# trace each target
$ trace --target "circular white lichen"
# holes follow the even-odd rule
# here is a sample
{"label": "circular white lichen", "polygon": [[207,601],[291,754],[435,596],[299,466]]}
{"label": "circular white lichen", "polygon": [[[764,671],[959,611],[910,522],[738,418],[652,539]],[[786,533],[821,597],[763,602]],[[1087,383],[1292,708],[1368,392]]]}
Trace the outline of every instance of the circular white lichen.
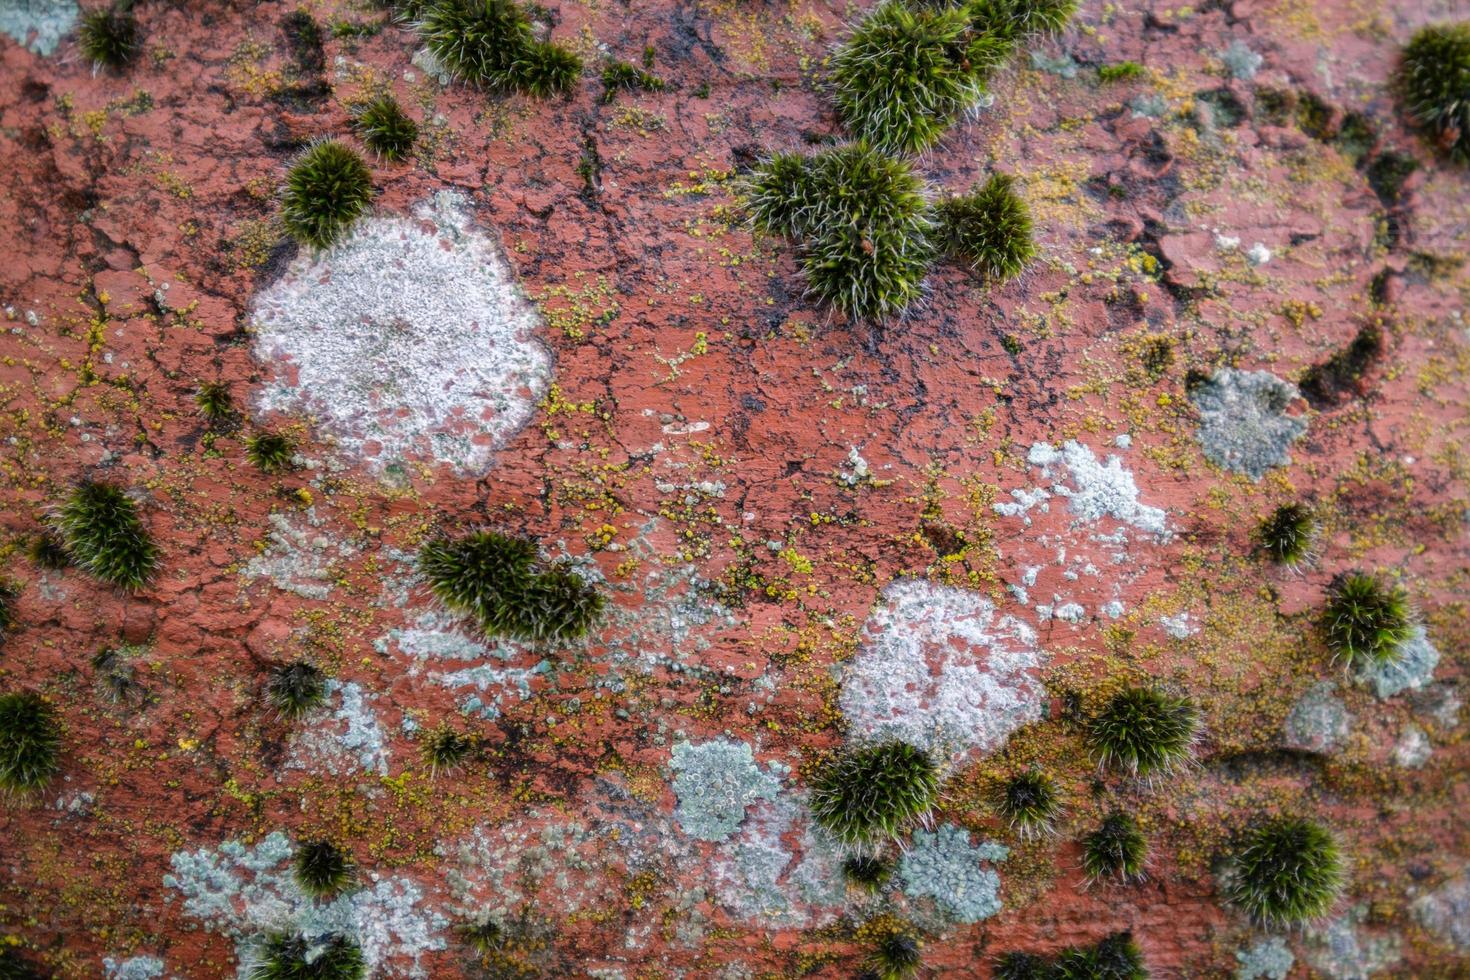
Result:
{"label": "circular white lichen", "polygon": [[359,222],[348,240],[323,254],[298,256],[283,277],[258,296],[253,314],[256,357],[273,368],[274,377],[258,396],[261,410],[306,414],[342,451],[381,475],[396,476],[408,459],[444,462],[463,474],[481,474],[489,468],[495,451],[527,423],[551,379],[551,355],[534,337],[538,318],[494,243],[473,228],[463,196],[445,191],[407,217],[372,218]]}
{"label": "circular white lichen", "polygon": [[1046,696],[1037,676],[1043,664],[1033,629],[1011,616],[998,616],[994,606],[986,597],[966,590],[903,579],[890,585],[866,623],[863,647],[844,672],[839,703],[855,737],[871,739],[898,738],[932,752],[990,752],[1000,747],[1015,729],[1040,717]]}

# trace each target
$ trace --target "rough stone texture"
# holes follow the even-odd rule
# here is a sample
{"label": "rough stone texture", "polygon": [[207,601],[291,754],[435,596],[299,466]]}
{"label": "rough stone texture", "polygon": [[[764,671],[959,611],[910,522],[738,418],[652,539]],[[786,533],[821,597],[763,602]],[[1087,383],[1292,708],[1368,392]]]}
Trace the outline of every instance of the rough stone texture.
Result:
{"label": "rough stone texture", "polygon": [[1418,898],[1413,904],[1413,912],[1416,918],[1442,941],[1461,951],[1470,951],[1470,873],[1461,872],[1429,893]]}
{"label": "rough stone texture", "polygon": [[1286,414],[1285,409],[1300,396],[1295,386],[1265,371],[1244,372],[1225,367],[1194,390],[1190,396],[1201,416],[1199,439],[1207,458],[1221,468],[1245,474],[1258,482],[1271,468],[1291,464],[1290,447],[1307,432],[1307,420]]}
{"label": "rough stone texture", "polygon": [[1292,706],[1284,722],[1284,743],[1287,747],[1312,752],[1329,753],[1341,747],[1350,730],[1352,718],[1342,700],[1334,696],[1335,684],[1329,680],[1315,685]]}
{"label": "rough stone texture", "polygon": [[1307,958],[1315,968],[1334,980],[1365,980],[1397,966],[1402,960],[1401,943],[1397,936],[1366,932],[1362,925],[1366,917],[1365,908],[1358,906],[1322,925],[1307,928]]}

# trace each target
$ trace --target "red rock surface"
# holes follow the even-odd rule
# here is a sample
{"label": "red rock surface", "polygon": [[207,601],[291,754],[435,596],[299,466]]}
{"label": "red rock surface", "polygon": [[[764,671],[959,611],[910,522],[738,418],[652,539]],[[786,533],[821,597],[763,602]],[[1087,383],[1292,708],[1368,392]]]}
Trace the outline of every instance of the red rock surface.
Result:
{"label": "red rock surface", "polygon": [[[993,167],[1016,174],[1035,215],[1042,256],[1018,282],[987,288],[959,268],[937,267],[924,308],[885,326],[843,324],[805,299],[792,249],[740,227],[728,178],[749,154],[840,133],[821,91],[821,59],[841,31],[842,7],[807,3],[560,4],[554,37],[636,62],[647,45],[670,90],[600,101],[592,72],[569,100],[498,99],[424,78],[408,30],[326,40],[328,95],[302,95],[279,22],[291,5],[141,2],[146,55],[123,75],[90,72],[70,36],[49,59],[0,38],[5,332],[0,338],[6,573],[24,586],[0,686],[43,690],[65,720],[64,773],[41,798],[0,809],[0,925],[34,959],[66,977],[99,977],[103,956],[159,955],[179,977],[233,976],[234,943],[191,918],[165,880],[173,853],[282,832],[337,837],[366,869],[418,882],[435,908],[450,909],[446,845],[472,832],[569,820],[672,834],[671,741],[733,736],[802,778],[843,736],[832,667],[851,655],[882,586],[904,575],[975,588],[1034,625],[1048,655],[1053,717],[952,778],[941,817],[1015,846],[987,797],[994,774],[1040,760],[1061,779],[1070,805],[1057,837],[1021,846],[1001,867],[1003,913],[927,936],[924,961],[935,976],[984,976],[1000,951],[1054,949],[1131,928],[1155,976],[1226,976],[1257,933],[1221,904],[1212,867],[1231,831],[1260,811],[1310,812],[1333,824],[1352,858],[1347,907],[1365,908],[1359,937],[1394,937],[1400,956],[1385,976],[1460,976],[1470,962],[1417,922],[1411,904],[1466,865],[1464,721],[1425,708],[1430,692],[1465,698],[1467,579],[1467,179],[1402,129],[1386,84],[1397,48],[1430,13],[1390,3],[1085,6],[1070,29],[1035,50],[1079,62],[1075,79],[1034,70],[1024,53],[994,86],[996,105],[958,128],[920,162],[934,183],[960,190]],[[273,369],[251,356],[249,306],[293,254],[274,218],[281,175],[302,140],[350,134],[347,102],[381,82],[426,126],[418,160],[374,166],[378,214],[403,214],[437,190],[461,190],[543,311],[556,388],[481,480],[425,464],[404,488],[390,488],[286,418],[315,467],[268,478],[248,465],[240,437],[209,438],[191,400],[199,380],[222,380],[245,408]],[[383,580],[433,527],[506,526],[593,561],[615,586],[616,626],[584,648],[560,650],[498,718],[468,721],[490,747],[486,762],[433,780],[400,720],[428,728],[460,715],[460,696],[375,639],[412,621]],[[587,845],[578,885],[552,875],[525,883],[547,938],[531,959],[546,976],[851,976],[869,945],[859,912],[810,929],[748,921],[705,892],[712,844],[687,841],[639,862],[610,842]],[[1343,346],[1369,315],[1389,323],[1388,358],[1340,405],[1306,414],[1309,433],[1259,484],[1211,467],[1201,454],[1187,379],[1225,365],[1292,378]],[[1330,576],[1352,566],[1382,570],[1407,587],[1441,659],[1431,688],[1380,702],[1331,664],[1311,625]],[[1028,526],[993,511],[1015,489],[1044,485],[1025,457],[1033,443],[1078,440],[1104,458],[1122,433],[1141,502],[1167,510],[1170,539],[1134,534],[1122,563],[1073,581],[1057,547],[1110,556],[1056,501]],[[1062,696],[1148,674],[1196,695],[1207,722],[1197,768],[1152,787],[1097,780]],[[156,583],[131,597],[25,561],[22,545],[69,484],[95,474],[136,487],[163,561]],[[374,694],[392,760],[384,774],[285,765],[295,735],[261,700],[268,667],[300,655]],[[681,669],[629,667],[626,624],[670,613],[648,594],[646,574],[688,568],[719,588],[732,620],[696,626]],[[1149,882],[1136,888],[1084,888],[1075,842],[1114,801],[1140,813],[1154,844]],[[272,513],[301,524],[338,545],[320,601],[241,573],[268,548]],[[1342,755],[1308,760],[1279,752],[1282,716],[1321,677],[1334,678],[1357,723]],[[1251,529],[1274,505],[1314,501],[1326,524],[1317,562],[1298,575],[1275,572],[1251,555]],[[1382,143],[1421,161],[1399,204],[1387,208],[1329,135],[1348,110],[1369,115]],[[89,662],[98,648],[138,643],[145,704],[109,703]],[[1332,110],[1324,140],[1265,118],[1262,88],[1315,94]],[[487,969],[451,934],[421,961],[433,977],[481,976]],[[1084,606],[1081,623],[1042,619],[1008,591],[1034,565],[1033,603],[1057,594]],[[1246,113],[1237,126],[1200,125],[1197,93],[1230,90]],[[1393,747],[1408,722],[1426,729],[1434,754],[1418,769],[1394,766]],[[1253,81],[1230,79],[1218,56],[1237,39],[1265,58]],[[309,8],[321,23],[375,23],[382,15],[327,1]],[[1093,65],[1142,63],[1142,79],[1100,85]],[[1297,976],[1317,975],[1309,939],[1293,935]],[[1158,621],[1184,611],[1199,630],[1175,638]],[[668,628],[648,619],[643,644],[664,653]],[[1172,353],[1150,372],[1142,356],[1154,337]],[[1149,94],[1164,100],[1156,119],[1128,107]],[[843,479],[857,448],[872,479]],[[1241,254],[1259,241],[1274,254],[1255,268]],[[598,896],[570,913],[561,888]],[[595,158],[595,190],[578,172]]]}

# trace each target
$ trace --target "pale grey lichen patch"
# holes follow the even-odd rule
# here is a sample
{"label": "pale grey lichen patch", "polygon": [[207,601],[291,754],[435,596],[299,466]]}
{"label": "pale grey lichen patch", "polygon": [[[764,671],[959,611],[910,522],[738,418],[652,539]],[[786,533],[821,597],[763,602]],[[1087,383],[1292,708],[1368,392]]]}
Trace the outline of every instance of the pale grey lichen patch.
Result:
{"label": "pale grey lichen patch", "polygon": [[346,242],[324,253],[299,256],[283,277],[258,297],[253,313],[256,357],[275,368],[275,378],[259,395],[260,409],[310,415],[346,454],[384,476],[395,479],[411,459],[444,461],[460,473],[481,474],[489,468],[495,452],[528,422],[551,377],[551,355],[534,336],[539,320],[493,241],[475,229],[464,196],[442,191],[408,217],[371,218],[359,222]]}
{"label": "pale grey lichen patch", "polygon": [[75,0],[6,0],[0,3],[0,31],[10,36],[18,43],[43,56],[50,56],[57,48],[61,40],[74,26],[80,9]]}
{"label": "pale grey lichen patch", "polygon": [[1431,681],[1441,655],[1429,640],[1423,626],[1416,626],[1409,639],[1402,644],[1397,658],[1390,662],[1361,669],[1358,673],[1359,679],[1371,685],[1378,698],[1385,699],[1394,696],[1406,690],[1421,688]]}
{"label": "pale grey lichen patch", "polygon": [[861,739],[899,738],[935,753],[991,752],[1000,747],[1017,728],[1040,717],[1047,697],[1038,675],[1046,662],[1031,628],[1013,617],[998,615],[992,601],[976,592],[914,580],[900,580],[890,584],[865,624],[862,649],[842,670],[839,704],[853,735]]}
{"label": "pale grey lichen patch", "polygon": [[943,916],[960,923],[974,923],[998,914],[1002,908],[999,892],[1000,878],[988,864],[1005,860],[1009,854],[1007,847],[991,842],[973,845],[967,830],[950,824],[941,824],[935,831],[915,830],[911,846],[900,858],[898,869],[904,893],[911,898],[931,898]]}
{"label": "pale grey lichen patch", "polygon": [[165,976],[166,964],[162,959],[153,956],[141,955],[121,960],[105,957],[103,963],[106,980],[159,980]]}
{"label": "pale grey lichen patch", "polygon": [[553,668],[549,660],[543,660],[530,668],[504,667],[488,664],[445,673],[431,672],[431,678],[444,687],[458,690],[473,689],[474,693],[465,693],[458,705],[463,712],[490,720],[500,717],[507,702],[521,702],[532,696],[532,680],[539,675],[549,674]]}
{"label": "pale grey lichen patch", "polygon": [[1352,719],[1344,703],[1335,696],[1335,684],[1330,681],[1321,681],[1308,690],[1290,709],[1284,721],[1284,744],[1289,748],[1318,753],[1329,753],[1341,746],[1349,733]]}
{"label": "pale grey lichen patch", "polygon": [[1412,906],[1413,915],[1424,927],[1444,942],[1461,951],[1470,952],[1470,871],[1463,871],[1432,891],[1416,899]]}
{"label": "pale grey lichen patch", "polygon": [[1320,926],[1307,928],[1308,946],[1307,957],[1314,967],[1333,980],[1365,980],[1395,965],[1401,958],[1401,942],[1395,935],[1362,935],[1361,927],[1366,918],[1366,909],[1362,906],[1355,906],[1344,914]]}
{"label": "pale grey lichen patch", "polygon": [[267,579],[280,589],[309,599],[324,600],[331,594],[335,577],[333,570],[335,563],[354,557],[358,553],[352,546],[319,529],[324,523],[312,506],[297,517],[275,511],[267,517],[270,527],[265,550],[251,559],[241,571],[242,577],[251,580]]}
{"label": "pale grey lichen patch", "polygon": [[1394,747],[1394,760],[1400,766],[1406,768],[1420,768],[1428,761],[1433,751],[1427,733],[1418,725],[1409,722],[1404,728]]}
{"label": "pale grey lichen patch", "polygon": [[1248,80],[1254,78],[1263,62],[1263,56],[1255,52],[1239,38],[1233,40],[1228,47],[1219,53],[1220,59],[1233,78]]}
{"label": "pale grey lichen patch", "polygon": [[[814,832],[806,817],[804,802],[799,796],[785,795],[757,803],[740,831],[721,844],[711,861],[711,877],[714,894],[724,907],[740,918],[775,927],[811,928],[834,920],[847,893],[841,873],[842,852],[827,835]],[[787,842],[794,837],[797,842],[795,850]]]}
{"label": "pale grey lichen patch", "polygon": [[[412,676],[425,671],[425,666],[458,661],[489,661],[452,670],[427,669],[427,677],[435,683],[461,694],[459,706],[463,712],[487,719],[499,718],[507,702],[519,702],[531,697],[533,679],[552,670],[550,661],[540,658],[529,658],[521,645],[505,640],[487,643],[471,635],[461,628],[459,619],[441,610],[430,609],[419,612],[408,625],[389,629],[374,641],[374,647],[379,653],[404,655],[412,659],[407,672]],[[535,659],[531,666],[516,666],[513,661]]]}
{"label": "pale grey lichen patch", "polygon": [[327,901],[317,901],[302,893],[291,870],[292,845],[286,835],[275,831],[253,846],[230,840],[216,848],[177,852],[170,857],[171,873],[164,876],[164,884],[181,894],[185,913],[235,940],[241,978],[248,976],[258,952],[258,937],[271,931],[291,931],[311,936],[334,932],[357,941],[373,975],[425,976],[420,960],[423,954],[446,947],[442,933],[448,923],[442,915],[424,907],[422,889],[408,878],[369,876],[362,888]]}
{"label": "pale grey lichen patch", "polygon": [[[1067,498],[1069,510],[1077,519],[1076,524],[1092,524],[1106,517],[1161,537],[1169,535],[1166,516],[1163,509],[1140,503],[1138,489],[1132,472],[1124,468],[1119,456],[1111,455],[1102,463],[1091,448],[1073,440],[1058,448],[1046,443],[1034,443],[1028,453],[1027,462],[1041,469],[1042,478],[1056,481],[1049,489],[1042,487],[1012,490],[1013,503],[1001,503],[993,505],[996,512],[1006,516],[1021,516],[1028,527],[1031,521],[1026,512],[1039,505],[1044,512],[1049,509],[1048,499],[1053,495]],[[1057,467],[1064,468],[1070,484],[1052,470]]]}
{"label": "pale grey lichen patch", "polygon": [[1258,482],[1271,467],[1291,464],[1290,446],[1306,433],[1307,420],[1286,414],[1286,408],[1300,396],[1297,387],[1265,371],[1246,372],[1223,367],[1209,380],[1197,386],[1190,396],[1202,418],[1198,438],[1207,459],[1224,469],[1244,474]]}
{"label": "pale grey lichen patch", "polygon": [[385,732],[372,706],[377,699],[356,682],[342,682],[330,678],[325,686],[331,713],[300,730],[293,739],[287,768],[314,769],[322,766],[336,775],[356,769],[387,776],[390,755]]}
{"label": "pale grey lichen patch", "polygon": [[774,798],[780,790],[780,780],[764,771],[756,764],[751,747],[743,742],[722,739],[701,743],[682,741],[673,746],[670,765],[674,772],[673,789],[677,799],[677,818],[683,830],[695,839],[719,842],[729,837],[745,818],[746,808],[760,800]]}
{"label": "pale grey lichen patch", "polygon": [[1238,963],[1235,973],[1235,980],[1286,980],[1295,961],[1295,957],[1284,939],[1277,935],[1260,940],[1248,948],[1235,951],[1235,957]]}

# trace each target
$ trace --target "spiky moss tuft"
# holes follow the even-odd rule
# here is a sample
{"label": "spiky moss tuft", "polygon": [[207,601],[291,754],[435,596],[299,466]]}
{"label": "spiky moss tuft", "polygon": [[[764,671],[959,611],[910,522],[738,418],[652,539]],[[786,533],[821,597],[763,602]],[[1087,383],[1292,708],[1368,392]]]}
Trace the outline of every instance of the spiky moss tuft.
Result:
{"label": "spiky moss tuft", "polygon": [[1129,932],[1121,932],[1108,935],[1091,947],[1067,949],[1059,956],[1050,975],[1055,980],[1146,980],[1149,974],[1140,951]]}
{"label": "spiky moss tuft", "polygon": [[125,1],[106,8],[92,10],[82,15],[79,28],[78,41],[82,55],[93,65],[94,71],[104,68],[121,69],[135,58],[141,47],[140,33],[136,19],[130,9],[131,4]]}
{"label": "spiky moss tuft", "polygon": [[1054,781],[1045,773],[1033,770],[1015,775],[999,786],[996,803],[999,812],[1022,837],[1030,837],[1051,831],[1054,819],[1061,809],[1060,800]]}
{"label": "spiky moss tuft", "polygon": [[25,796],[43,788],[59,770],[60,728],[56,714],[50,705],[34,692],[14,692],[0,695],[0,791],[7,795]]}
{"label": "spiky moss tuft", "polygon": [[438,63],[457,77],[496,92],[519,92],[539,97],[570,92],[581,72],[581,59],[570,50],[535,39],[529,15],[513,0],[438,0],[426,7],[415,26]]}
{"label": "spiky moss tuft", "polygon": [[326,695],[326,679],[322,672],[312,664],[301,660],[273,668],[267,687],[269,701],[282,717],[293,720],[301,718],[314,708],[324,703]]}
{"label": "spiky moss tuft", "polygon": [[1227,899],[1265,926],[1291,926],[1322,917],[1330,911],[1340,895],[1345,881],[1345,865],[1337,840],[1329,830],[1312,820],[1286,817],[1267,820],[1244,833],[1232,853],[1223,880]]}
{"label": "spiky moss tuft", "polygon": [[16,622],[16,613],[15,606],[21,594],[21,588],[17,583],[0,577],[0,643],[2,643]]}
{"label": "spiky moss tuft", "polygon": [[275,474],[284,472],[290,468],[295,443],[288,435],[276,432],[257,432],[246,439],[246,456],[262,473]]}
{"label": "spiky moss tuft", "polygon": [[1088,878],[1093,881],[1110,878],[1125,881],[1135,881],[1143,879],[1148,847],[1146,838],[1134,816],[1116,810],[1105,817],[1098,829],[1084,837],[1082,863]]}
{"label": "spiky moss tuft", "polygon": [[137,677],[137,671],[128,658],[133,649],[125,646],[121,649],[110,647],[101,648],[91,659],[91,665],[103,690],[112,703],[129,703],[142,700],[146,695],[145,689]]}
{"label": "spiky moss tuft", "polygon": [[745,197],[753,219],[759,227],[783,233],[798,243],[810,292],[849,316],[881,318],[898,313],[919,298],[933,252],[930,240],[933,224],[922,181],[906,163],[857,141],[798,161],[788,155],[778,155],[748,176]]}
{"label": "spiky moss tuft", "polygon": [[880,856],[860,854],[847,857],[843,862],[842,871],[846,880],[870,892],[879,892],[886,884],[893,874],[893,864]]}
{"label": "spiky moss tuft", "polygon": [[981,275],[995,279],[1006,279],[1016,276],[1038,254],[1033,239],[1031,215],[1025,201],[1015,192],[1013,177],[997,173],[965,195],[945,198],[937,206],[940,244],[948,254],[971,265]]}
{"label": "spiky moss tuft", "polygon": [[315,898],[330,897],[342,891],[352,883],[355,873],[353,863],[348,855],[329,840],[315,840],[300,844],[293,861],[294,878],[305,893]]}
{"label": "spiky moss tuft", "polygon": [[250,980],[362,980],[368,976],[366,960],[359,945],[349,938],[335,934],[311,937],[288,933],[276,933],[265,938],[258,960],[249,973]]}
{"label": "spiky moss tuft", "polygon": [[938,794],[939,776],[935,762],[923,751],[905,742],[890,741],[850,751],[831,763],[817,776],[811,792],[811,807],[815,821],[845,845],[863,847],[899,836],[913,822],[923,820],[933,807]]}
{"label": "spiky moss tuft", "polygon": [[0,980],[47,980],[47,975],[42,973],[40,968],[31,963],[20,951],[9,943],[18,941],[0,935]]}
{"label": "spiky moss tuft", "polygon": [[456,771],[472,756],[479,746],[479,741],[474,735],[458,731],[445,724],[429,732],[422,745],[423,758],[430,767],[432,777]]}
{"label": "spiky moss tuft", "polygon": [[1045,958],[1039,955],[1025,952],[1014,951],[1002,954],[995,962],[993,973],[993,980],[1049,980],[1052,976],[1052,966]]}
{"label": "spiky moss tuft", "polygon": [[425,545],[419,553],[419,566],[435,595],[451,610],[474,617],[487,637],[505,636],[536,642],[559,642],[585,636],[604,611],[605,597],[589,583],[566,568],[539,569],[535,542],[490,531],[479,531],[456,539],[440,538]]}
{"label": "spiky moss tuft", "polygon": [[1170,695],[1156,688],[1128,688],[1112,697],[1090,724],[1088,735],[1091,748],[1100,764],[1116,767],[1145,778],[1167,773],[1189,758],[1199,730],[1199,714],[1196,705],[1187,697]]}
{"label": "spiky moss tuft", "polygon": [[1310,557],[1318,526],[1315,516],[1310,508],[1301,503],[1291,503],[1278,508],[1262,522],[1256,535],[1262,551],[1275,563],[1291,567],[1301,564]]}
{"label": "spiky moss tuft", "polygon": [[483,917],[462,923],[458,926],[456,931],[466,944],[482,955],[489,954],[501,948],[505,940],[505,932],[497,921],[485,914]]}
{"label": "spiky moss tuft", "polygon": [[201,382],[196,390],[195,403],[201,416],[211,423],[219,423],[227,421],[235,416],[235,408],[228,385],[222,382]]}
{"label": "spiky moss tuft", "polygon": [[1413,122],[1425,131],[1441,150],[1459,163],[1470,163],[1470,22],[1428,25],[1416,33],[1403,50],[1397,75],[1397,81],[1401,99]]}
{"label": "spiky moss tuft", "polygon": [[419,131],[417,124],[406,114],[391,94],[383,93],[355,107],[353,111],[353,127],[365,146],[382,159],[394,162],[402,160],[413,150]]}
{"label": "spiky moss tuft", "polygon": [[1037,35],[1057,33],[1065,27],[1077,10],[1077,0],[968,0],[963,9],[968,13],[974,30],[980,35],[1015,42]]}
{"label": "spiky moss tuft", "polygon": [[907,931],[895,930],[879,938],[866,960],[867,969],[880,980],[904,980],[917,974],[922,961],[921,944],[917,936]]}
{"label": "spiky moss tuft", "polygon": [[961,9],[915,7],[902,0],[885,0],[857,25],[833,57],[830,85],[839,118],[850,131],[876,149],[892,153],[916,153],[928,147],[942,135],[957,114],[973,106],[983,93],[983,77],[1004,58],[1003,46],[977,44],[965,12]]}
{"label": "spiky moss tuft", "polygon": [[72,561],[100,580],[125,589],[137,590],[148,582],[156,570],[158,559],[157,549],[138,515],[137,505],[122,488],[106,482],[86,481],[76,487],[54,515],[52,525],[61,538]]}
{"label": "spiky moss tuft", "polygon": [[26,552],[30,560],[38,567],[49,570],[62,570],[72,565],[72,560],[60,535],[54,529],[46,528],[33,535],[28,541]]}
{"label": "spiky moss tuft", "polygon": [[1329,587],[1321,621],[1324,637],[1335,658],[1344,659],[1351,667],[1366,668],[1392,663],[1400,657],[1404,643],[1412,636],[1414,626],[1407,594],[1397,586],[1386,584],[1373,576],[1357,570],[1338,576]]}
{"label": "spiky moss tuft", "polygon": [[604,65],[601,75],[604,91],[599,100],[602,104],[611,103],[619,92],[632,91],[659,92],[666,89],[666,82],[644,69],[623,61],[612,60]]}
{"label": "spiky moss tuft", "polygon": [[325,141],[314,144],[301,155],[288,172],[282,202],[282,214],[286,229],[297,240],[316,249],[325,249],[339,241],[366,209],[373,196],[372,173],[356,151],[337,141]]}

